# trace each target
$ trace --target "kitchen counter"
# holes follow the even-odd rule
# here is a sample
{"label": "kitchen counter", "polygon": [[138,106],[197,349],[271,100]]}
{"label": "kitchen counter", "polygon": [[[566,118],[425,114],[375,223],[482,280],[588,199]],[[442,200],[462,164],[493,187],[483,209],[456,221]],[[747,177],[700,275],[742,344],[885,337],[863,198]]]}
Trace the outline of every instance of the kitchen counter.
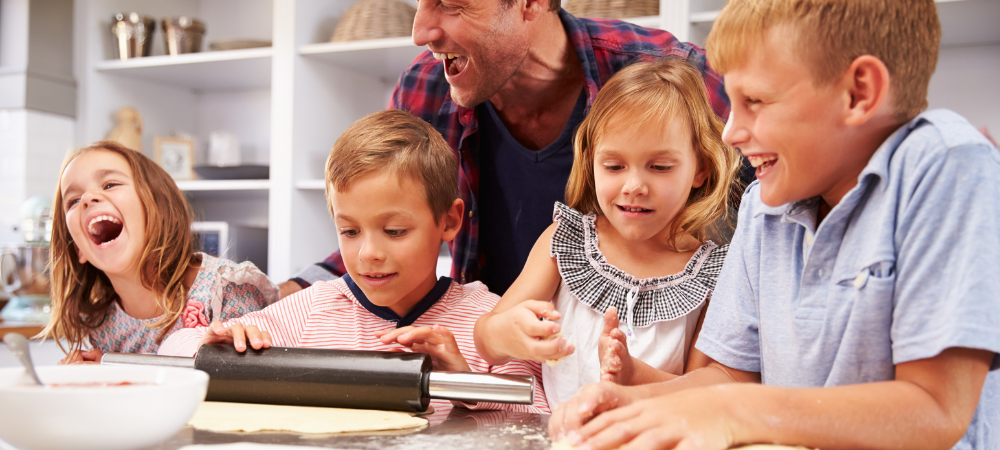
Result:
{"label": "kitchen counter", "polygon": [[261,444],[306,446],[345,449],[422,449],[433,450],[456,449],[484,450],[523,449],[548,449],[551,445],[547,433],[548,415],[494,411],[471,411],[461,408],[452,408],[448,411],[437,411],[427,417],[430,423],[428,427],[414,431],[408,430],[385,432],[326,435],[305,435],[286,433],[257,433],[245,434],[208,432],[186,427],[168,441],[149,450],[176,450],[188,445],[208,445],[238,442],[251,442]]}

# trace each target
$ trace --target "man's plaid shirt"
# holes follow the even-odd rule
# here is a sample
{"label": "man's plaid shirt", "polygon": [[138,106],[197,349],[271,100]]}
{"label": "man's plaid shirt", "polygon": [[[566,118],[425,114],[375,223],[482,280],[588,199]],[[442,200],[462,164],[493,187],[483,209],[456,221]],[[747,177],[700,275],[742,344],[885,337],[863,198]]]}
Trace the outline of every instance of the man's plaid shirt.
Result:
{"label": "man's plaid shirt", "polygon": [[[445,78],[444,65],[427,51],[416,58],[412,64],[401,76],[390,100],[389,107],[406,110],[434,126],[456,152],[459,162],[459,182],[460,194],[466,205],[466,212],[460,232],[450,245],[453,261],[451,277],[461,283],[466,283],[480,279],[480,272],[484,261],[478,247],[479,235],[479,206],[477,202],[479,183],[478,153],[479,149],[478,120],[475,109],[459,106],[450,98],[450,87]],[[729,100],[725,93],[722,76],[708,67],[704,49],[679,41],[667,31],[648,29],[616,20],[577,18],[562,10],[559,14],[570,41],[583,68],[588,111],[602,86],[618,71],[636,60],[653,60],[669,56],[681,57],[700,70],[704,78],[710,104],[715,112],[725,120],[729,113]],[[338,251],[317,265],[337,276],[347,272]],[[313,280],[296,279],[304,288]]]}

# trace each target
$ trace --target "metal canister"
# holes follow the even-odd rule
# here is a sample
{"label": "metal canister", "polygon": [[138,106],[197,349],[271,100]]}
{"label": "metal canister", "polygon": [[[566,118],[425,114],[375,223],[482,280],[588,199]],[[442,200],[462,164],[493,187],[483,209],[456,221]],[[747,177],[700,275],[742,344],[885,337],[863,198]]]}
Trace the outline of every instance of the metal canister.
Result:
{"label": "metal canister", "polygon": [[197,19],[186,16],[179,16],[177,17],[166,17],[161,21],[165,43],[166,52],[170,55],[176,55],[186,53],[195,53],[201,51],[203,37],[206,29],[204,23]]}
{"label": "metal canister", "polygon": [[155,19],[135,12],[117,13],[113,16],[111,30],[114,37],[114,52],[120,60],[151,55],[152,46],[152,35],[155,29]]}

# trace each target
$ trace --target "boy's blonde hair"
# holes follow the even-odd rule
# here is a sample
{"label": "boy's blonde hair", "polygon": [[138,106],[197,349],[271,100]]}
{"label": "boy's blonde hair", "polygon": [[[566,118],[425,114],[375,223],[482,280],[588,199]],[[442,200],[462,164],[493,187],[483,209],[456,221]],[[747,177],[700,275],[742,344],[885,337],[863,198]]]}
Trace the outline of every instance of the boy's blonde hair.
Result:
{"label": "boy's blonde hair", "polygon": [[427,200],[437,222],[451,207],[455,199],[459,198],[458,183],[458,168],[455,154],[438,131],[426,122],[405,111],[392,109],[368,115],[352,124],[336,141],[327,160],[325,177],[327,200],[332,216],[331,189],[342,193],[356,180],[362,177],[388,171],[399,176],[408,176],[424,186]]}
{"label": "boy's blonde hair", "polygon": [[[108,151],[122,156],[127,162],[132,172],[135,189],[143,209],[146,240],[137,266],[145,269],[140,274],[142,286],[155,292],[158,308],[166,312],[149,327],[162,329],[157,341],[161,341],[179,318],[186,302],[186,291],[182,282],[187,271],[194,263],[194,242],[191,230],[192,215],[189,205],[171,177],[157,164],[145,156],[112,141],[100,141],[70,153],[62,164],[61,175],[71,162],[84,153],[95,151]],[[52,319],[39,335],[55,338],[62,349],[61,339],[65,339],[69,345],[68,353],[79,351],[90,330],[101,325],[105,319],[108,307],[118,298],[108,277],[90,263],[80,264],[78,250],[72,240],[67,224],[60,175],[55,194],[50,255],[52,295]]]}
{"label": "boy's blonde hair", "polygon": [[890,74],[897,119],[908,120],[926,108],[928,85],[936,66],[941,30],[934,0],[729,0],[714,23],[706,44],[709,60],[714,69],[723,74],[743,64],[750,48],[761,47],[769,30],[782,26],[790,26],[794,34],[794,51],[809,67],[817,85],[829,83],[844,73],[854,59],[865,54],[875,56],[885,64]]}
{"label": "boy's blonde hair", "polygon": [[691,129],[692,143],[700,168],[707,168],[709,173],[703,185],[692,190],[685,207],[670,224],[671,242],[675,246],[678,235],[687,234],[704,241],[712,223],[722,216],[728,218],[728,199],[735,195],[738,199],[739,187],[735,181],[740,165],[740,156],[735,149],[724,144],[721,137],[724,124],[711,109],[703,79],[697,70],[681,58],[670,57],[656,62],[640,62],[625,68],[614,75],[600,91],[593,104],[589,114],[580,125],[575,137],[573,165],[566,189],[566,199],[569,206],[586,214],[603,215],[596,197],[594,174],[595,151],[602,138],[612,131],[619,132],[633,130],[638,133],[653,127],[665,127],[672,119],[684,120]]}

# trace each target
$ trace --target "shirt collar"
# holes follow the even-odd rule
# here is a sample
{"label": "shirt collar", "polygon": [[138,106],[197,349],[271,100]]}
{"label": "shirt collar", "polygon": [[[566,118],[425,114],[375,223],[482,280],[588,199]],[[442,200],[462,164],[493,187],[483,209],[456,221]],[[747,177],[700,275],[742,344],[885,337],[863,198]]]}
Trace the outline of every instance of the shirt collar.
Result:
{"label": "shirt collar", "polygon": [[382,319],[391,322],[396,322],[396,328],[400,328],[411,325],[424,313],[432,307],[439,300],[443,297],[451,285],[452,279],[448,277],[441,277],[435,285],[405,316],[401,317],[390,308],[376,305],[369,300],[364,293],[348,274],[344,274],[343,279],[359,303],[368,311]]}

